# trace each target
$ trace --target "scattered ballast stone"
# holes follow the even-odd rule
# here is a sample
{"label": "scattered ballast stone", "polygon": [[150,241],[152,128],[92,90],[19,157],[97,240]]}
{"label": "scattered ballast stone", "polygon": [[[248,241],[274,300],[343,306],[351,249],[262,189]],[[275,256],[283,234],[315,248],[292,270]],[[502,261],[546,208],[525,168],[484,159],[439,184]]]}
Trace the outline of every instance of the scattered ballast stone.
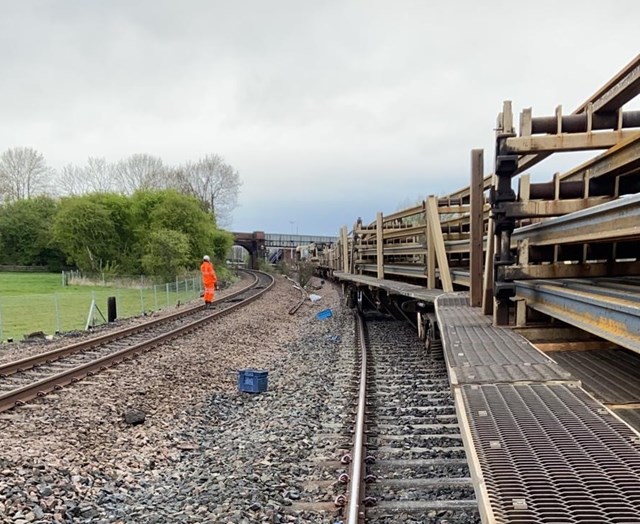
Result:
{"label": "scattered ballast stone", "polygon": [[[284,522],[316,523],[336,521],[326,513],[295,510],[294,504],[306,495],[305,482],[315,474],[309,459],[315,454],[322,421],[335,417],[334,382],[340,378],[335,363],[346,340],[353,339],[352,313],[344,309],[337,289],[325,285],[322,306],[331,308],[334,316],[321,323],[314,318],[320,307],[307,303],[292,317],[287,310],[299,300],[299,294],[280,276],[273,290],[253,304],[189,335],[20,408],[0,415],[0,513],[2,522],[146,523],[219,522],[223,523]],[[269,369],[269,390],[258,395],[237,392],[237,368]],[[127,425],[122,415],[133,406],[147,414],[145,424]]]}
{"label": "scattered ballast stone", "polygon": [[138,409],[131,409],[124,413],[124,419],[127,424],[132,425],[136,425],[144,423],[147,414],[143,411]]}

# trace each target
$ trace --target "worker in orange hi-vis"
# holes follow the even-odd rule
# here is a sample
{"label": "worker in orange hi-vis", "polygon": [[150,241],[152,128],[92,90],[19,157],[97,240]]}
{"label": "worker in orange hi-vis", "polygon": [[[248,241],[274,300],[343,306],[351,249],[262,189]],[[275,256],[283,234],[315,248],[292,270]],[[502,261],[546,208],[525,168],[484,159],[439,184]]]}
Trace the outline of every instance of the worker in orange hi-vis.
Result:
{"label": "worker in orange hi-vis", "polygon": [[202,274],[204,293],[205,308],[209,308],[214,300],[217,281],[215,270],[209,256],[205,255],[202,263],[200,267]]}

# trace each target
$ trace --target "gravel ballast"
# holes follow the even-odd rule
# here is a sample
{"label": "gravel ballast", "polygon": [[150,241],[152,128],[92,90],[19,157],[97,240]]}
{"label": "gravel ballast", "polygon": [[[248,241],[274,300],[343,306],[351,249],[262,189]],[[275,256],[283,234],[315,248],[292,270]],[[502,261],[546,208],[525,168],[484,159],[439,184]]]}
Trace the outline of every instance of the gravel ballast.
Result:
{"label": "gravel ballast", "polygon": [[[287,313],[301,296],[284,277],[276,277],[276,286],[261,299],[203,329],[118,366],[0,416],[0,514],[4,522],[136,522],[147,523],[170,522],[336,522],[330,513],[296,511],[294,504],[305,495],[304,481],[316,475],[311,460],[322,421],[337,416],[332,399],[333,384],[339,372],[335,364],[341,351],[352,344],[353,324],[351,313],[343,308],[337,290],[327,285],[317,293],[323,297],[318,305],[305,304],[294,317]],[[245,368],[269,370],[269,391],[259,394],[237,392],[237,370]],[[331,307],[334,316],[325,321],[315,319],[316,312]]]}

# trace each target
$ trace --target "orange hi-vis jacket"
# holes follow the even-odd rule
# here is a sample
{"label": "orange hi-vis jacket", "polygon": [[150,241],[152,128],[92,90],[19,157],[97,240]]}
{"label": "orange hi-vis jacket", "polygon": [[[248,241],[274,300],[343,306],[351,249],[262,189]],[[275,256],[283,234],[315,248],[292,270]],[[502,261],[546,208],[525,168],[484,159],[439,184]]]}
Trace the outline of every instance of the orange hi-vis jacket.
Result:
{"label": "orange hi-vis jacket", "polygon": [[202,274],[203,283],[204,291],[204,299],[205,303],[213,302],[215,295],[215,287],[217,282],[217,278],[213,266],[211,262],[206,260],[202,262],[200,267]]}

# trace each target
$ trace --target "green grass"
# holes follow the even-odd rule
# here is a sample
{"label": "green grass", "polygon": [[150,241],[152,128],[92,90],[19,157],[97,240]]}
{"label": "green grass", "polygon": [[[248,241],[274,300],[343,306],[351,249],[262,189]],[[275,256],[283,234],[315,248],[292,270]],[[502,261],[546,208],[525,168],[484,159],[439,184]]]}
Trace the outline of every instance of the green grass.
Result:
{"label": "green grass", "polygon": [[[139,315],[143,312],[175,306],[179,299],[182,303],[198,298],[200,291],[199,278],[189,280],[187,284],[182,280],[177,291],[175,282],[169,284],[169,293],[165,285],[142,287],[89,286],[79,285],[63,286],[61,274],[43,273],[0,273],[0,342],[12,338],[19,341],[26,334],[41,330],[47,334],[85,329],[91,303],[94,298],[96,305],[106,318],[107,314],[107,297],[116,296],[118,319]],[[102,323],[102,319],[97,312],[95,318],[98,323]]]}

